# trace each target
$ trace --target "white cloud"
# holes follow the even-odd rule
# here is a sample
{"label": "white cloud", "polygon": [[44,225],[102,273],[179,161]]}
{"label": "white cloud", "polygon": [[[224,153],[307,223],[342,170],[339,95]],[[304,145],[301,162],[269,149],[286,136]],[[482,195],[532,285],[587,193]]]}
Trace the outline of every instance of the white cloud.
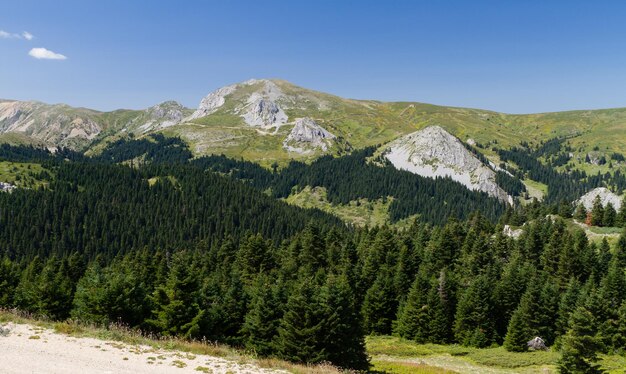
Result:
{"label": "white cloud", "polygon": [[20,39],[22,36],[18,34],[12,33],[7,32],[3,30],[0,30],[0,38],[5,39]]}
{"label": "white cloud", "polygon": [[68,58],[62,54],[56,53],[45,48],[34,48],[29,51],[29,55],[37,59],[45,59],[60,60],[64,60]]}
{"label": "white cloud", "polygon": [[0,30],[0,39],[24,39],[29,41],[33,39],[34,35],[26,31],[24,31],[20,34],[16,33],[12,33],[2,30]]}

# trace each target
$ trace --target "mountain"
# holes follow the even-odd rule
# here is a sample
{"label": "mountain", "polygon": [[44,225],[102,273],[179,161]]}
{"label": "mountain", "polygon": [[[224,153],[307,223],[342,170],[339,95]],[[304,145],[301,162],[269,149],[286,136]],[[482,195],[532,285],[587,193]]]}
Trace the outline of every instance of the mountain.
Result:
{"label": "mountain", "polygon": [[411,102],[388,102],[348,99],[300,87],[283,80],[273,79],[254,79],[216,89],[205,96],[194,111],[174,102],[166,102],[144,110],[118,110],[109,112],[32,102],[0,101],[0,141],[16,143],[33,143],[51,146],[64,146],[96,154],[111,140],[160,132],[167,136],[177,136],[187,142],[195,155],[220,154],[253,161],[268,166],[274,163],[285,164],[291,159],[310,161],[324,154],[340,155],[369,146],[386,144],[406,135],[433,125],[439,126],[463,142],[475,144],[486,157],[497,165],[501,163],[495,148],[506,149],[526,144],[536,147],[552,138],[567,138],[568,153],[566,163],[558,165],[593,173],[613,171],[605,161],[626,148],[626,109],[589,110],[521,115],[504,114],[486,110],[450,107]]}
{"label": "mountain", "polygon": [[383,154],[397,169],[409,171],[416,174],[431,178],[442,177],[449,177],[470,189],[484,192],[503,201],[513,203],[512,199],[496,182],[496,173],[489,164],[485,164],[466,148],[462,142],[439,126],[431,126],[393,141],[384,147]]}
{"label": "mountain", "polygon": [[160,130],[177,123],[190,114],[190,110],[173,101],[167,101],[144,110],[119,110],[111,112],[101,112],[84,108],[76,108],[63,104],[52,105],[34,101],[22,101],[0,100],[0,141],[9,143],[45,145],[51,147],[66,147],[78,150],[85,150],[97,144],[104,139],[120,137],[133,133],[141,134]]}
{"label": "mountain", "polygon": [[19,142],[31,142],[44,144],[52,146],[63,146],[73,148],[80,148],[89,143],[102,131],[103,127],[97,120],[99,113],[90,109],[76,108],[61,104],[52,105],[31,101],[25,102],[7,101],[0,101],[0,131],[5,137],[14,134],[21,138]]}

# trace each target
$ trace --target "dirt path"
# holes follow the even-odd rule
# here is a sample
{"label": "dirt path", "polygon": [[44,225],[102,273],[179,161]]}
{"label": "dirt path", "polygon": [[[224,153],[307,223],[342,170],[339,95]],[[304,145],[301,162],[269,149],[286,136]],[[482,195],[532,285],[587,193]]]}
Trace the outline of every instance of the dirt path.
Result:
{"label": "dirt path", "polygon": [[66,373],[97,374],[190,373],[231,373],[235,374],[254,373],[286,373],[283,371],[263,369],[250,364],[240,363],[216,357],[157,349],[149,346],[139,346],[111,341],[104,341],[91,338],[77,338],[55,333],[51,330],[29,325],[9,323],[3,327],[10,329],[8,336],[0,336],[0,372],[8,374],[23,374],[27,373],[48,374]]}

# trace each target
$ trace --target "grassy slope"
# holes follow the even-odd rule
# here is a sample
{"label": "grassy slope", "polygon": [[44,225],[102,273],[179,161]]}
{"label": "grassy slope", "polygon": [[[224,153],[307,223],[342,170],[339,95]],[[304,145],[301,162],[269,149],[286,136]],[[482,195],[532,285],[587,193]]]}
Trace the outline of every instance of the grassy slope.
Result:
{"label": "grassy slope", "polygon": [[18,187],[29,188],[36,188],[48,185],[48,181],[36,179],[35,174],[41,173],[44,169],[41,165],[33,163],[20,163],[16,162],[0,161],[0,181],[18,186]]}
{"label": "grassy slope", "polygon": [[[336,216],[346,222],[361,227],[367,226],[372,227],[391,224],[388,212],[393,198],[384,199],[377,199],[373,201],[366,199],[360,199],[357,201],[352,201],[348,204],[333,204],[328,201],[325,187],[313,187],[307,186],[299,192],[294,192],[284,200],[290,204],[304,208],[316,208]],[[393,226],[400,228],[408,227],[416,217],[409,217],[393,224]]]}
{"label": "grassy slope", "polygon": [[[395,337],[383,336],[373,336],[367,338],[367,348],[372,358],[374,369],[385,370],[391,373],[403,373],[407,364],[421,363],[433,367],[432,371],[422,371],[426,373],[439,373],[445,370],[461,373],[556,373],[556,366],[560,355],[555,351],[516,353],[508,352],[501,347],[481,349],[471,348],[452,345],[419,344]],[[604,369],[612,373],[624,372],[618,370],[626,365],[626,360],[623,356],[611,355],[601,355],[601,363]]]}

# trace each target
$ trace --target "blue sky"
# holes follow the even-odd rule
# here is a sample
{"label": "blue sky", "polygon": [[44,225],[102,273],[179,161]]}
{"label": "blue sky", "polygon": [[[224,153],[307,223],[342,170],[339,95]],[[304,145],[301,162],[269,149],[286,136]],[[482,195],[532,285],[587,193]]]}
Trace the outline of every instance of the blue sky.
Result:
{"label": "blue sky", "polygon": [[[0,11],[0,61],[0,98],[29,99],[109,110],[117,108],[143,108],[171,98],[195,108],[202,97],[217,87],[251,78],[283,78],[301,86],[348,97],[398,101],[416,101],[519,113],[626,106],[626,2],[613,1],[323,1],[64,1],[38,1],[23,0],[1,2]],[[28,53],[41,57],[54,53],[68,57],[64,59],[36,59]],[[24,30],[35,36],[31,41],[23,37]]]}

